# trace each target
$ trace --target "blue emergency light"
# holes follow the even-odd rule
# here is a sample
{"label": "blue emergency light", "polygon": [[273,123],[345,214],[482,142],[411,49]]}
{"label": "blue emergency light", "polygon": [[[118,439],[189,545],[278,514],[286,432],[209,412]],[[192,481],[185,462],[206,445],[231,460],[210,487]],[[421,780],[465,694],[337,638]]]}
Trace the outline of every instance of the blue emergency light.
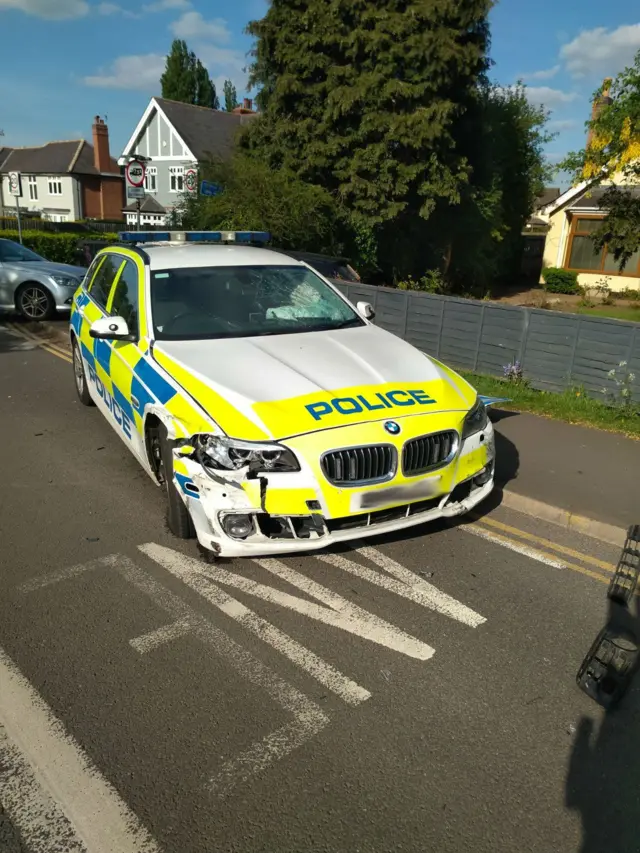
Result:
{"label": "blue emergency light", "polygon": [[252,231],[168,231],[164,232],[156,231],[147,232],[143,231],[119,232],[119,241],[127,243],[155,243],[159,242],[188,243],[249,244],[263,244],[270,241],[271,237],[270,232]]}

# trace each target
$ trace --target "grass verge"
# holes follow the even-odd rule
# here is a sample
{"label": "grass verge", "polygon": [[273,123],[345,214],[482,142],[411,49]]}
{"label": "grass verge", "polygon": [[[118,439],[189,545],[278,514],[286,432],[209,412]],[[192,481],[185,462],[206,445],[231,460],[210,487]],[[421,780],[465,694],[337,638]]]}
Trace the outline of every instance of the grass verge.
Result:
{"label": "grass verge", "polygon": [[498,378],[464,371],[459,371],[481,394],[499,397],[509,397],[512,402],[501,406],[507,409],[514,409],[564,421],[573,424],[581,424],[612,432],[620,433],[640,440],[640,415],[627,412],[620,408],[615,408],[588,396],[580,389],[574,389],[559,393],[539,391],[525,385],[502,381]]}
{"label": "grass verge", "polygon": [[605,317],[629,321],[640,322],[640,306],[626,306],[615,305],[611,306],[579,307],[576,312],[580,314],[602,317]]}

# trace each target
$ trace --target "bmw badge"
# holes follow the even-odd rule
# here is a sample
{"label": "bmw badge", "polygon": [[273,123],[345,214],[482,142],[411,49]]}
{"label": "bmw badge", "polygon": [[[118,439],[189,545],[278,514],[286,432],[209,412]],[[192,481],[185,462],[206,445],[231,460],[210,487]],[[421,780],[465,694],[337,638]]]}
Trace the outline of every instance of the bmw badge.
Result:
{"label": "bmw badge", "polygon": [[401,429],[398,423],[391,421],[387,421],[384,425],[384,429],[391,435],[395,436],[400,433]]}

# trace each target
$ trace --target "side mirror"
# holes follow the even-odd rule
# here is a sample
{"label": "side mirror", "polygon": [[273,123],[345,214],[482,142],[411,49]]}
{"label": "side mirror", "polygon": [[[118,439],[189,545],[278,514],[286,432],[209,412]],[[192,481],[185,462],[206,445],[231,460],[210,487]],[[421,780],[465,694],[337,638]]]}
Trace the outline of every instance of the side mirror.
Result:
{"label": "side mirror", "polygon": [[91,325],[89,332],[90,337],[99,339],[121,341],[131,341],[135,340],[135,336],[130,333],[126,320],[118,315],[113,317],[104,317],[97,320]]}
{"label": "side mirror", "polygon": [[375,311],[372,305],[367,302],[362,301],[358,302],[356,307],[358,312],[367,320],[373,320],[375,317]]}

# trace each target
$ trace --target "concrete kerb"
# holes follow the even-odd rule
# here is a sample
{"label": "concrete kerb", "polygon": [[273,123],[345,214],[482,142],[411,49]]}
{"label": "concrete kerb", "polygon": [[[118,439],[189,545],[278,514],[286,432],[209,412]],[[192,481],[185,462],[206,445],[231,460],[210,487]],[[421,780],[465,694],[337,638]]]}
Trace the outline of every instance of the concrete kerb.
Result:
{"label": "concrete kerb", "polygon": [[561,508],[506,490],[502,494],[501,505],[532,517],[555,524],[566,529],[572,530],[618,547],[623,547],[626,537],[627,529],[573,513]]}

